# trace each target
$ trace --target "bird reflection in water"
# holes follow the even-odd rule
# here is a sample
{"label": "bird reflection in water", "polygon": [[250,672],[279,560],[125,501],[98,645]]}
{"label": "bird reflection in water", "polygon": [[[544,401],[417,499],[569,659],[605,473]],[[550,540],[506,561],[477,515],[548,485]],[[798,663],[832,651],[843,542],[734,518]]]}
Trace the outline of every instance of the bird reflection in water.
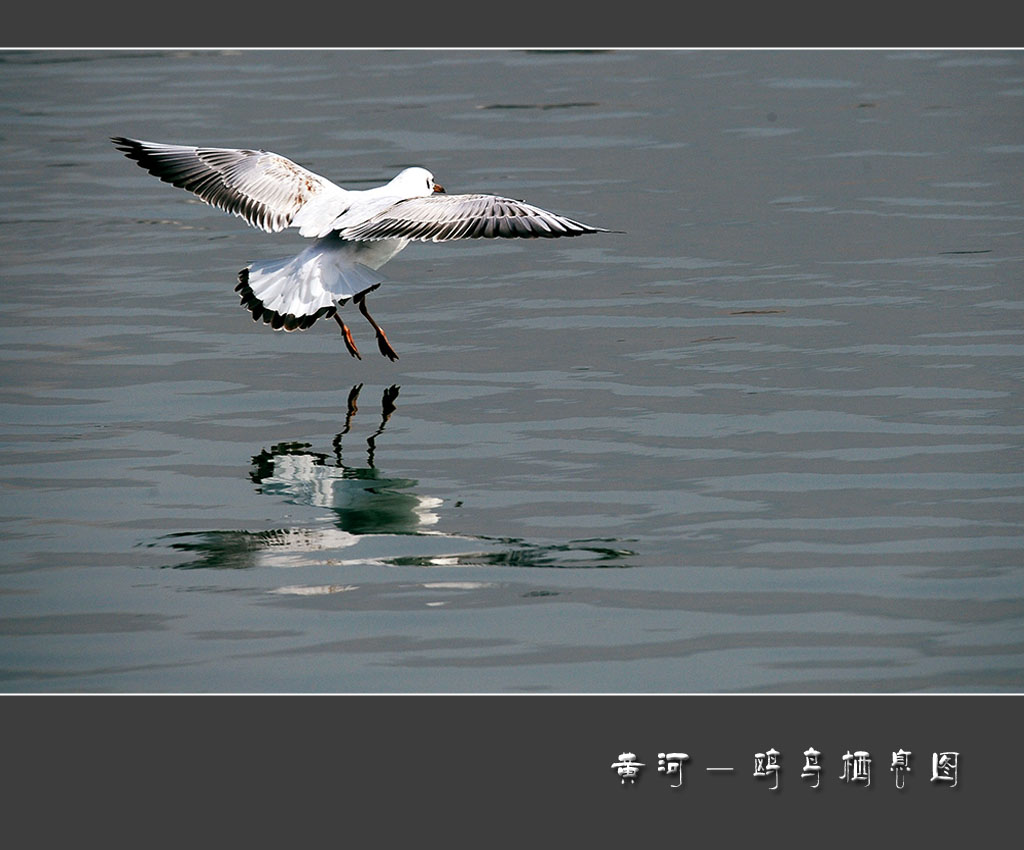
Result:
{"label": "bird reflection in water", "polygon": [[417,494],[418,480],[385,476],[375,463],[376,443],[396,409],[399,386],[390,386],[382,392],[380,424],[365,442],[365,466],[343,460],[343,441],[351,432],[362,384],[350,390],[343,429],[332,439],[331,452],[318,452],[307,442],[286,442],[273,445],[253,457],[250,477],[259,492],[291,504],[326,509],[330,515],[305,525],[258,531],[213,531],[172,534],[155,543],[189,555],[190,560],[177,568],[245,568],[257,566],[292,567],[327,560],[333,563],[373,562],[401,566],[625,567],[634,552],[621,547],[620,541],[600,538],[541,544],[514,538],[495,538],[441,533],[431,528],[438,523],[441,499]]}
{"label": "bird reflection in water", "polygon": [[380,421],[375,431],[366,439],[365,465],[346,464],[343,460],[343,439],[351,432],[362,383],[350,390],[343,429],[332,439],[332,453],[316,452],[308,442],[277,443],[253,457],[250,477],[260,493],[281,498],[288,503],[328,509],[331,521],[262,531],[216,531],[171,535],[170,547],[194,558],[184,568],[243,568],[255,566],[296,566],[306,562],[301,555],[351,548],[369,535],[413,535],[430,534],[429,528],[439,520],[436,511],[443,500],[416,494],[417,480],[385,477],[375,464],[376,441],[384,431],[394,411],[400,387],[393,385],[383,390]]}
{"label": "bird reflection in water", "polygon": [[353,387],[349,395],[344,428],[332,439],[333,454],[317,453],[309,443],[280,443],[254,457],[251,477],[261,493],[284,498],[287,502],[326,508],[333,512],[335,527],[350,534],[406,534],[419,532],[439,521],[435,509],[441,505],[441,499],[422,496],[414,492],[417,480],[385,477],[375,464],[376,440],[383,432],[395,408],[399,387],[391,386],[383,391],[380,425],[366,440],[366,462],[365,466],[347,465],[343,460],[343,438],[350,432],[362,383]]}

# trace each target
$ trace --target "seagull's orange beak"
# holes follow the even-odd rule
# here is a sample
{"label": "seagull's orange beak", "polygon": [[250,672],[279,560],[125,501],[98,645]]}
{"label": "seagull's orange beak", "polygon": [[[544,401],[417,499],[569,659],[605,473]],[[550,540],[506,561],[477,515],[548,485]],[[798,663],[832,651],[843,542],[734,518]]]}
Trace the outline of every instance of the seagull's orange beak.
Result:
{"label": "seagull's orange beak", "polygon": [[435,183],[433,187],[433,193],[445,193],[444,187],[439,184]]}

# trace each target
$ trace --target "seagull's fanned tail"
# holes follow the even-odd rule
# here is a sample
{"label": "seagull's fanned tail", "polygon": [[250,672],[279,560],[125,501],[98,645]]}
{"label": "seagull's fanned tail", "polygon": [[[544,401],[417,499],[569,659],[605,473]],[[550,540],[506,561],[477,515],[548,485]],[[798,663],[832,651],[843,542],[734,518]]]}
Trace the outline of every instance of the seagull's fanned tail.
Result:
{"label": "seagull's fanned tail", "polygon": [[352,260],[347,252],[335,250],[319,242],[294,257],[290,258],[254,262],[239,272],[239,282],[235,289],[240,295],[242,305],[251,312],[253,319],[270,325],[276,330],[305,330],[321,317],[334,315],[338,307],[350,299],[375,289],[385,278],[367,266]]}

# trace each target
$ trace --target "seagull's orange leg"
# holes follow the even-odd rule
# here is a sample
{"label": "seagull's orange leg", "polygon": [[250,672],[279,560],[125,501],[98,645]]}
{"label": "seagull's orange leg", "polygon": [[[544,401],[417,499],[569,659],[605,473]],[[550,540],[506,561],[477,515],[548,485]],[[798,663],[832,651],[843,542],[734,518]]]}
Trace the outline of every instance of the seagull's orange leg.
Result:
{"label": "seagull's orange leg", "polygon": [[365,295],[356,296],[355,301],[358,303],[360,311],[366,318],[375,330],[377,342],[380,352],[394,362],[399,359],[398,355],[390,344],[383,330],[369,314],[365,302]]}
{"label": "seagull's orange leg", "polygon": [[350,331],[336,311],[333,316],[339,325],[347,348],[350,354],[354,357],[361,360],[361,356],[355,344]]}

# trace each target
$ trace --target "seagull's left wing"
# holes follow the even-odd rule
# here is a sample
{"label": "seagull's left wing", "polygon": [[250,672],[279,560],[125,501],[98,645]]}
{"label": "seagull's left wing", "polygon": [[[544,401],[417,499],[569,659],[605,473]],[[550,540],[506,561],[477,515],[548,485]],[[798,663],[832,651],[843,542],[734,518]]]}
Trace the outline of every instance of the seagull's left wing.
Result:
{"label": "seagull's left wing", "polygon": [[329,180],[302,167],[287,158],[269,151],[188,146],[153,142],[113,136],[112,141],[117,148],[151,174],[166,182],[191,192],[207,203],[242,218],[251,225],[269,232],[276,232],[291,226],[299,228],[302,236],[317,236],[329,232],[331,222],[347,208],[349,193]]}
{"label": "seagull's left wing", "polygon": [[545,238],[568,237],[608,231],[567,218],[524,202],[503,197],[482,194],[433,195],[402,200],[357,222],[343,223],[337,232],[344,239],[368,241],[391,239],[438,242],[468,238]]}

